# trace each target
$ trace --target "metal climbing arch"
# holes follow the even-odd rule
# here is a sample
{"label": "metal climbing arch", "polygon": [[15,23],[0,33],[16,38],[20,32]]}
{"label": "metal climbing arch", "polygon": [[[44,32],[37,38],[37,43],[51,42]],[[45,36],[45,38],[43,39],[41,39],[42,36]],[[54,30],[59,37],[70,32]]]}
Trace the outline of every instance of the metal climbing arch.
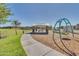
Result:
{"label": "metal climbing arch", "polygon": [[[69,48],[68,49],[62,40],[64,39],[62,39],[61,24],[62,24],[62,22],[65,22],[66,25],[66,32],[68,32],[72,34],[72,36],[74,38],[74,33],[73,33],[73,29],[71,23],[70,22],[67,18],[62,18],[60,19],[55,24],[53,29],[53,40],[54,40],[54,42],[59,48],[68,54],[72,56],[72,55],[77,55],[72,51]],[[60,45],[55,41],[55,32],[58,31],[58,34],[59,34],[59,39],[60,39],[61,44],[63,45],[66,50],[63,49],[62,47],[60,47]],[[69,26],[71,31],[71,32],[69,32],[67,27]],[[56,27],[58,23],[58,29],[56,29]],[[66,51],[67,50],[67,51]],[[67,52],[68,51],[68,52]]]}

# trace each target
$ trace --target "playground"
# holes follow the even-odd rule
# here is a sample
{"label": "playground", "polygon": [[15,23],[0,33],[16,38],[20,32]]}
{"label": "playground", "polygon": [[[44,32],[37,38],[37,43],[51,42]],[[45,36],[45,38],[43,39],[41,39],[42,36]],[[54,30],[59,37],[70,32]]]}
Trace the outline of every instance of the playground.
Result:
{"label": "playground", "polygon": [[[73,30],[71,23],[68,20],[67,18],[59,19],[56,23],[53,29],[53,30],[49,30],[49,33],[48,34],[42,34],[40,35],[40,34],[32,34],[32,36],[34,39],[48,46],[49,47],[53,48],[54,49],[64,54],[66,54],[66,55],[70,55],[70,56],[78,56],[79,55],[79,47],[78,46],[79,46],[79,34],[78,33],[79,33],[79,31],[78,30],[76,31],[76,30]],[[62,23],[62,21],[65,21],[66,24],[66,30],[63,31],[61,27],[61,23]],[[59,27],[56,27],[57,24],[59,24]],[[70,27],[69,26],[70,26]],[[69,28],[70,28],[70,29]],[[69,29],[69,30],[68,30]]]}
{"label": "playground", "polygon": [[[32,35],[33,38],[38,41],[48,46],[49,47],[50,47],[58,51],[67,55],[69,55],[69,54],[65,52],[55,45],[54,40],[53,42],[52,37],[51,33],[52,35],[51,30],[48,35],[35,35],[37,34]],[[76,39],[74,40],[63,40],[63,41],[67,48],[68,48],[73,51],[78,55],[79,55],[79,46],[78,48],[79,44],[79,40],[77,38],[79,35],[77,35],[75,34]],[[60,41],[59,39],[55,39],[57,40],[56,41],[61,48],[62,48],[68,52],[63,46]],[[57,37],[58,34],[55,36],[58,38],[58,35]],[[77,36],[77,37],[76,38],[76,36]]]}

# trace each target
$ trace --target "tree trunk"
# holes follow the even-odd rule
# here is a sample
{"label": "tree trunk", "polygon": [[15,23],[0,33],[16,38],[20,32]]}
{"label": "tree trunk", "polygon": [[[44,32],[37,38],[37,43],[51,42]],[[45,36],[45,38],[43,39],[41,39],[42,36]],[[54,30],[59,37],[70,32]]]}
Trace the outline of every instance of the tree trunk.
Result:
{"label": "tree trunk", "polygon": [[0,40],[1,38],[1,30],[0,32]]}
{"label": "tree trunk", "polygon": [[[1,31],[0,31],[0,39],[1,39]],[[1,26],[0,26],[1,27]],[[1,29],[1,28],[0,28]]]}
{"label": "tree trunk", "polygon": [[17,36],[17,30],[15,28],[15,32]]}
{"label": "tree trunk", "polygon": [[17,36],[17,29],[15,27],[15,32]]}

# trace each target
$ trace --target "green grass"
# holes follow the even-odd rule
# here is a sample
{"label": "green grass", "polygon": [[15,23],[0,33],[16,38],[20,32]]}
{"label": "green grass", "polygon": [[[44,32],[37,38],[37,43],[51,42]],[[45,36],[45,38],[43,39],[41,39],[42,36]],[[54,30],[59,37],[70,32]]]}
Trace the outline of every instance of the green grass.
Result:
{"label": "green grass", "polygon": [[23,56],[27,55],[27,53],[26,55],[21,45],[20,39],[21,39],[22,34],[22,30],[18,30],[18,35],[16,35],[14,29],[0,29],[1,32],[3,36],[7,36],[1,39],[0,40],[0,56]]}
{"label": "green grass", "polygon": [[[70,33],[68,32],[61,32],[62,35],[68,35]],[[59,34],[59,32],[57,31],[54,32]]]}

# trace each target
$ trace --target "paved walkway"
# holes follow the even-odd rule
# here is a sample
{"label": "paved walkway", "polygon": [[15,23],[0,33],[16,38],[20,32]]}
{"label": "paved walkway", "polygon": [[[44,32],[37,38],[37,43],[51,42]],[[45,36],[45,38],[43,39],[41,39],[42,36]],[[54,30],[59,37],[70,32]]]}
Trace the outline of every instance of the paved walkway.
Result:
{"label": "paved walkway", "polygon": [[50,48],[39,42],[33,39],[30,34],[24,34],[21,39],[21,43],[25,51],[28,55],[29,56],[65,56],[65,55],[55,50]]}

